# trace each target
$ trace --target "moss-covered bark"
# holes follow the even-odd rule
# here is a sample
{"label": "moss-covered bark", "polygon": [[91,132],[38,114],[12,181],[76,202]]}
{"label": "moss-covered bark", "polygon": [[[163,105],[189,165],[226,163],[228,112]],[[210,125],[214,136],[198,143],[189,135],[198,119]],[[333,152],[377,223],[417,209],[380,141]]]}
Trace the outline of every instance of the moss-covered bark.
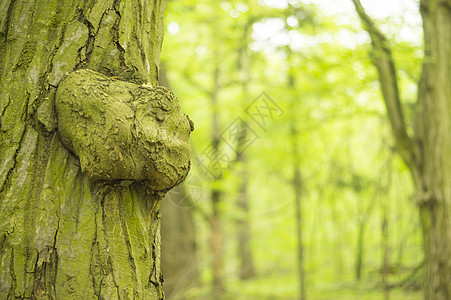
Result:
{"label": "moss-covered bark", "polygon": [[[0,299],[162,299],[160,266],[159,201],[163,193],[154,191],[149,172],[143,177],[115,178],[109,180],[101,175],[96,182],[82,171],[80,159],[83,145],[74,146],[70,152],[61,142],[55,101],[60,84],[65,75],[79,69],[89,69],[124,82],[133,83],[136,89],[148,89],[141,85],[155,86],[158,80],[158,61],[162,38],[163,1],[137,0],[76,1],[68,0],[25,1],[5,0],[0,3],[0,133]],[[83,104],[83,98],[73,96],[73,103]],[[179,133],[168,131],[168,140]],[[136,114],[141,108],[131,105]],[[66,95],[60,95],[63,103]],[[163,148],[171,143],[162,143]]]}

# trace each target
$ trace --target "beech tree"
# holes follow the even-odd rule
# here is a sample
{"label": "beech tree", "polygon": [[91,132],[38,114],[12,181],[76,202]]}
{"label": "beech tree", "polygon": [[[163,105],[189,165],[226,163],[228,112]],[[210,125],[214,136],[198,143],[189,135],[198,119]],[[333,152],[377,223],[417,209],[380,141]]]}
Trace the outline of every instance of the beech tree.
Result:
{"label": "beech tree", "polygon": [[183,180],[189,169],[190,152],[188,138],[192,128],[191,122],[179,109],[177,100],[169,89],[157,87],[160,51],[162,40],[164,0],[105,0],[71,1],[67,0],[27,1],[1,0],[0,5],[0,293],[2,299],[163,299],[162,276],[160,270],[160,241],[159,202],[166,191]]}
{"label": "beech tree", "polygon": [[417,192],[417,200],[422,226],[425,258],[424,267],[424,281],[425,299],[444,300],[451,297],[451,235],[451,224],[450,219],[451,205],[451,93],[451,2],[447,0],[420,0],[420,9],[423,21],[424,37],[424,58],[421,78],[418,84],[418,96],[416,106],[416,113],[411,132],[405,120],[397,80],[397,73],[388,41],[365,11],[359,0],[353,0],[357,11],[371,37],[373,48],[373,62],[377,69],[390,123],[399,153],[410,170]]}

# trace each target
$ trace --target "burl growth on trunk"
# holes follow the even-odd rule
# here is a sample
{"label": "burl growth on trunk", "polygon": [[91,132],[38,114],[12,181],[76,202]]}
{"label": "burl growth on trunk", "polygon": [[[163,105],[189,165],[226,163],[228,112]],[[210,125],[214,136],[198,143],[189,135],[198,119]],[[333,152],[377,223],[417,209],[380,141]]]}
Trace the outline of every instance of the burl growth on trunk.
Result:
{"label": "burl growth on trunk", "polygon": [[186,115],[181,112],[177,99],[171,91],[161,86],[155,87],[144,86],[114,79],[90,70],[79,70],[67,75],[58,88],[55,105],[58,118],[58,132],[63,145],[79,158],[82,172],[94,180],[122,180],[145,181],[149,188],[155,191],[167,190],[182,182],[190,169],[190,155],[189,136],[193,128],[192,123]]}

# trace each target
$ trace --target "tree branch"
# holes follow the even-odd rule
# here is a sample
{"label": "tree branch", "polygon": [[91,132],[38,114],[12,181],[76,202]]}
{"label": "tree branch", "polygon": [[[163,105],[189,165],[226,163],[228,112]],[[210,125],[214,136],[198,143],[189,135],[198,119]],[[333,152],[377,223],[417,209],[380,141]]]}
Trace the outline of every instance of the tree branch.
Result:
{"label": "tree branch", "polygon": [[395,65],[388,42],[385,36],[381,33],[372,20],[365,11],[360,0],[352,0],[359,16],[371,38],[373,49],[372,60],[377,69],[381,86],[382,92],[388,115],[399,153],[405,162],[409,167],[413,168],[416,160],[416,145],[410,136],[408,135],[400,98]]}

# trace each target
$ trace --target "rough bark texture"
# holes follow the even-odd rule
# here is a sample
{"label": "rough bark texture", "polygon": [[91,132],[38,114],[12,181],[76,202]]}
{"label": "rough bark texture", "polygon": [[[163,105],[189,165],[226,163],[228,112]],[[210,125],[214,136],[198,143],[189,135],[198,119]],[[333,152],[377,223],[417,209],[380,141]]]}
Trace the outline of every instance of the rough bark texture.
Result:
{"label": "rough bark texture", "polygon": [[106,180],[94,181],[82,172],[78,156],[82,154],[76,146],[70,152],[60,140],[57,117],[54,107],[58,87],[65,74],[78,69],[90,69],[109,77],[136,84],[156,86],[162,34],[163,1],[138,0],[74,1],[64,0],[30,1],[3,0],[0,4],[0,164],[0,299],[162,299],[162,277],[160,271],[159,201],[163,193],[154,191],[148,183],[134,180]]}
{"label": "rough bark texture", "polygon": [[353,0],[357,10],[371,37],[375,52],[374,63],[378,69],[381,86],[390,121],[400,154],[410,169],[417,191],[417,198],[423,230],[423,239],[425,255],[425,278],[424,283],[425,299],[443,300],[451,298],[451,225],[450,221],[451,205],[451,84],[451,0],[420,0],[420,7],[423,20],[425,51],[422,74],[418,87],[417,113],[414,124],[414,135],[409,137],[402,112],[400,99],[396,79],[396,71],[387,41],[376,27],[364,10],[359,0]]}

